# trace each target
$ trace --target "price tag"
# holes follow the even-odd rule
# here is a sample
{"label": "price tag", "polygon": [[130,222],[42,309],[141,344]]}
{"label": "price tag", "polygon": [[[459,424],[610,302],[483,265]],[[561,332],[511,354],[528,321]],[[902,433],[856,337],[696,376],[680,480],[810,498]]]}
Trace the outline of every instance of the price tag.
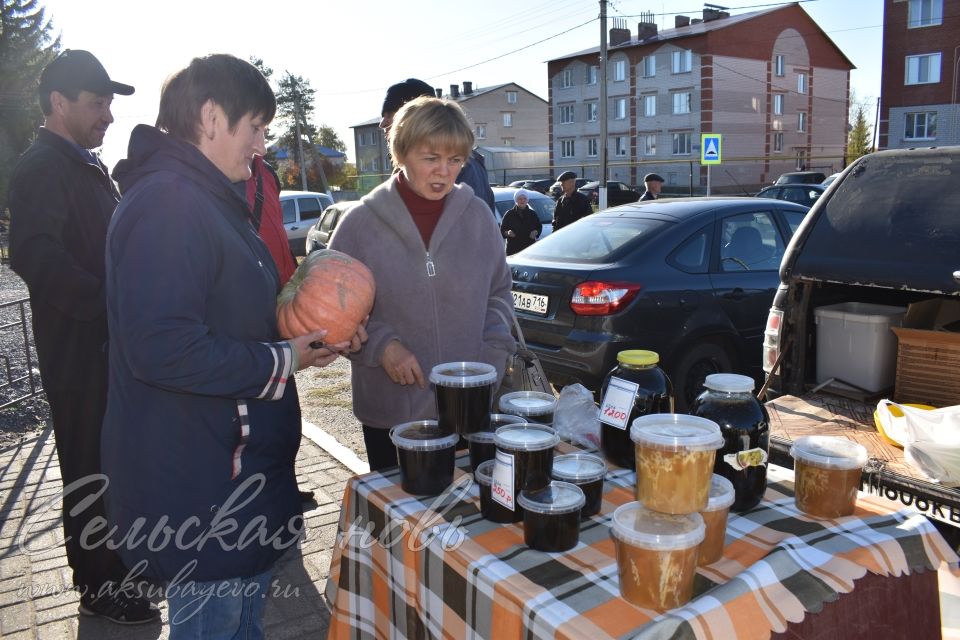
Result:
{"label": "price tag", "polygon": [[627,429],[627,422],[632,412],[635,398],[640,385],[615,377],[611,377],[599,411],[599,420],[602,422],[622,430]]}
{"label": "price tag", "polygon": [[493,500],[502,505],[511,511],[515,510],[514,503],[514,455],[497,450],[496,454],[491,489],[491,496]]}

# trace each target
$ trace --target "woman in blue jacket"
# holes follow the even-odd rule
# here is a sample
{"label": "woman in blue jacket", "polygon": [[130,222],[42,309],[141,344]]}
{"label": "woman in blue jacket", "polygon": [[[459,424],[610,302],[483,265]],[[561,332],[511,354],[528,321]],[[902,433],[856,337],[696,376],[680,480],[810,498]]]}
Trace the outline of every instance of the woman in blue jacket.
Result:
{"label": "woman in blue jacket", "polygon": [[107,300],[110,335],[110,391],[102,438],[102,467],[110,479],[106,507],[122,559],[146,576],[166,583],[172,638],[234,638],[241,626],[261,638],[260,620],[273,564],[301,536],[303,524],[294,471],[301,422],[293,372],[309,365],[325,366],[361,340],[317,349],[309,345],[324,338],[325,331],[281,341],[275,320],[277,275],[273,260],[251,223],[243,189],[254,153],[264,154],[264,130],[276,111],[275,97],[263,76],[251,64],[226,54],[195,59],[163,86],[157,128],[140,125],[132,132],[127,158],[113,172],[124,195],[110,225],[107,240]]}

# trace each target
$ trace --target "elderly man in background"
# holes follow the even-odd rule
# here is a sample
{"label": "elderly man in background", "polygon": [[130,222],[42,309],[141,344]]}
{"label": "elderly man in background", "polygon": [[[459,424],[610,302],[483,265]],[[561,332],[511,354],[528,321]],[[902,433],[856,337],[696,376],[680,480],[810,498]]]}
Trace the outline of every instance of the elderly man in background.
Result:
{"label": "elderly man in background", "polygon": [[659,198],[664,180],[661,176],[655,173],[649,173],[644,177],[645,191],[639,199],[641,201],[655,200]]}
{"label": "elderly man in background", "polygon": [[594,212],[587,197],[576,190],[576,181],[577,175],[571,171],[565,171],[556,179],[561,183],[562,195],[558,200],[554,213],[553,228],[554,232]]}

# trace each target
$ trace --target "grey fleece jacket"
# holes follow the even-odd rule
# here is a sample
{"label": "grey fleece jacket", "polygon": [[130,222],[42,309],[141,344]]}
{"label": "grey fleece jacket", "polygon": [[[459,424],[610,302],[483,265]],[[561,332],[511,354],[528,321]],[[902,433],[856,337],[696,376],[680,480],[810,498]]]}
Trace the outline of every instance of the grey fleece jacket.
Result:
{"label": "grey fleece jacket", "polygon": [[382,354],[390,341],[397,339],[416,356],[426,379],[436,364],[457,361],[479,361],[494,365],[501,379],[507,358],[515,346],[507,321],[512,322],[511,278],[499,230],[486,205],[467,188],[458,185],[447,195],[443,211],[427,248],[397,190],[396,175],[361,200],[341,219],[328,246],[357,258],[370,268],[376,280],[376,297],[367,328],[369,340],[352,359],[353,412],[363,425],[386,429],[407,421],[437,418],[433,388],[394,384],[381,366]]}

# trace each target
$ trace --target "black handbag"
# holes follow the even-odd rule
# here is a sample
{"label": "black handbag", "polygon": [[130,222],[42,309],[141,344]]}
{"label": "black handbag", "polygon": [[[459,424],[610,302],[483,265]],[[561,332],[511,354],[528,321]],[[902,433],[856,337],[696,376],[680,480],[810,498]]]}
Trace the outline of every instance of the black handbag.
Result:
{"label": "black handbag", "polygon": [[[522,331],[515,314],[511,313],[511,318],[513,322],[513,334],[517,343],[517,348],[507,359],[504,377],[494,399],[494,411],[498,410],[500,397],[508,393],[519,391],[535,391],[555,395],[537,355],[527,347]],[[495,309],[508,325],[510,324],[500,311]]]}

